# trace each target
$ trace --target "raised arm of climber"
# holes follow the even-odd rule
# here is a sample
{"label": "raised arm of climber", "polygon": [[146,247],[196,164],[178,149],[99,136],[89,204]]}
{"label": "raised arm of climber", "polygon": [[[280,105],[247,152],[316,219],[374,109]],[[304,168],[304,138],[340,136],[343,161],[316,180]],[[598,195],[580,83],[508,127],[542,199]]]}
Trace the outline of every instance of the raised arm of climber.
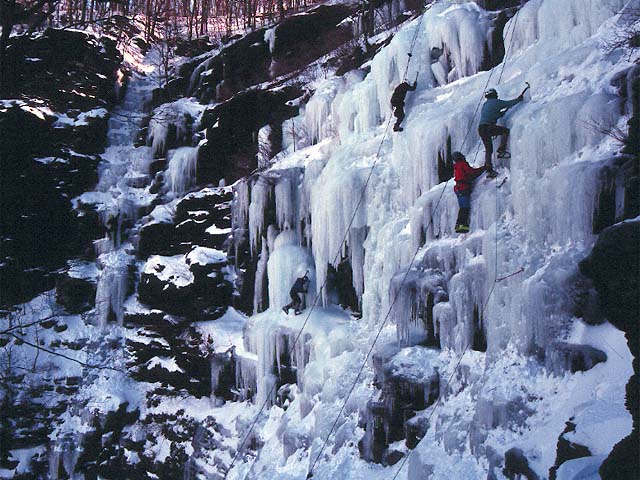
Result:
{"label": "raised arm of climber", "polygon": [[394,110],[394,114],[396,117],[396,122],[393,129],[397,132],[403,131],[402,127],[400,126],[405,116],[404,109],[404,103],[407,92],[416,90],[417,86],[417,79],[412,86],[406,81],[398,85],[391,96],[391,104]]}
{"label": "raised arm of climber", "polygon": [[527,87],[517,98],[510,100],[502,100],[498,98],[498,92],[494,89],[490,89],[485,92],[486,101],[482,106],[478,131],[480,137],[485,147],[485,166],[488,172],[488,177],[494,177],[498,174],[493,170],[492,160],[493,148],[493,138],[501,135],[501,141],[498,150],[498,158],[509,158],[510,154],[507,151],[507,143],[510,131],[508,128],[497,124],[497,121],[504,116],[508,109],[523,101]]}
{"label": "raised arm of climber", "polygon": [[487,169],[486,165],[478,168],[471,167],[466,160],[465,156],[460,152],[454,152],[452,156],[454,163],[454,178],[455,182],[454,191],[458,199],[459,207],[459,211],[455,229],[456,233],[464,233],[469,232],[469,225],[471,193],[474,180],[483,173]]}
{"label": "raised arm of climber", "polygon": [[290,296],[292,300],[289,304],[283,307],[283,310],[287,315],[290,308],[294,308],[295,315],[299,315],[301,312],[302,299],[300,294],[306,294],[308,291],[308,287],[310,282],[307,273],[302,277],[297,278],[294,284],[290,290]]}

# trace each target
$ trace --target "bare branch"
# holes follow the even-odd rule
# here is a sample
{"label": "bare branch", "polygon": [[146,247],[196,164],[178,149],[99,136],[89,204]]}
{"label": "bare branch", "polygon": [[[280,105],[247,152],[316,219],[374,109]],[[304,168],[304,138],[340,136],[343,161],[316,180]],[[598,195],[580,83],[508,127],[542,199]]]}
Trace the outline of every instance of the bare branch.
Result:
{"label": "bare branch", "polygon": [[11,336],[27,345],[50,354],[61,357],[79,364],[85,367],[95,369],[111,370],[119,372],[125,374],[126,372],[124,370],[113,367],[97,365],[89,364],[68,356],[60,353],[32,343],[12,333],[10,333]]}

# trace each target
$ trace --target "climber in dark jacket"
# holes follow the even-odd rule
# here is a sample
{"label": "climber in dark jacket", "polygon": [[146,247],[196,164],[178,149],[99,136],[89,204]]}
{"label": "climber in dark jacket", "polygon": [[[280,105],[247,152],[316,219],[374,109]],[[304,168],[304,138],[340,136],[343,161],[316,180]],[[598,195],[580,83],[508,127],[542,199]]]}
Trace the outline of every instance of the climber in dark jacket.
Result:
{"label": "climber in dark jacket", "polygon": [[394,114],[397,119],[393,129],[394,131],[399,132],[403,131],[402,127],[400,126],[405,116],[404,109],[405,104],[404,102],[407,92],[416,90],[417,86],[417,79],[412,86],[406,81],[397,86],[391,97],[391,104],[394,110]]}
{"label": "climber in dark jacket", "polygon": [[117,238],[118,228],[118,224],[120,220],[120,216],[119,213],[110,213],[107,220],[105,225],[107,232],[109,236],[115,244]]}
{"label": "climber in dark jacket", "polygon": [[300,296],[301,293],[306,294],[308,290],[309,283],[309,279],[306,273],[303,277],[299,277],[295,282],[290,291],[290,295],[293,301],[284,307],[283,306],[283,310],[287,315],[290,308],[294,308],[295,315],[299,315],[301,312],[302,299]]}
{"label": "climber in dark jacket", "polygon": [[493,137],[501,136],[501,140],[500,145],[497,151],[499,158],[509,158],[510,154],[506,150],[507,143],[510,130],[497,124],[498,119],[505,115],[508,109],[520,102],[523,101],[525,89],[517,99],[507,100],[499,100],[496,89],[489,89],[485,94],[486,101],[482,106],[478,132],[485,148],[485,166],[488,172],[488,177],[494,177],[497,175],[493,169],[492,163],[493,145]]}
{"label": "climber in dark jacket", "polygon": [[459,211],[455,228],[455,233],[464,233],[469,232],[470,200],[474,180],[486,170],[488,170],[487,165],[476,168],[471,167],[467,162],[465,156],[459,152],[455,152],[451,155],[454,161],[454,178],[456,183],[454,187],[454,191],[458,199],[459,207]]}

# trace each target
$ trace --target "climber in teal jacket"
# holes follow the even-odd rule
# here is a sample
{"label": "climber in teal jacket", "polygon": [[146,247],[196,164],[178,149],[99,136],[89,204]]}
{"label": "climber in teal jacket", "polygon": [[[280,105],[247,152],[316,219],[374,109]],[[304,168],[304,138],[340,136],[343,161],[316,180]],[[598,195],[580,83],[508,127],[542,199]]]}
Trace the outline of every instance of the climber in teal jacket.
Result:
{"label": "climber in teal jacket", "polygon": [[493,147],[493,137],[501,136],[501,141],[498,150],[498,158],[509,158],[510,154],[507,152],[506,147],[510,130],[504,126],[497,125],[497,121],[507,112],[507,110],[523,100],[526,89],[516,99],[510,100],[499,100],[496,89],[490,89],[485,94],[486,101],[482,106],[478,132],[485,148],[485,166],[487,170],[487,176],[492,177],[497,175],[493,169],[492,161]]}

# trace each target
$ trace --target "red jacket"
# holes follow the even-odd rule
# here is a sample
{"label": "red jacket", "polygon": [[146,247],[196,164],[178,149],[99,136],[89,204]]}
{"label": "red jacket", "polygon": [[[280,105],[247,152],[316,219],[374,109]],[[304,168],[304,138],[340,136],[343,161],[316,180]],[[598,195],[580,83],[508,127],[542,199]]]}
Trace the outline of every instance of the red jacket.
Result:
{"label": "red jacket", "polygon": [[483,167],[473,168],[465,161],[459,161],[454,163],[454,177],[456,184],[453,190],[457,193],[469,193],[471,192],[474,179],[478,177],[486,169]]}

